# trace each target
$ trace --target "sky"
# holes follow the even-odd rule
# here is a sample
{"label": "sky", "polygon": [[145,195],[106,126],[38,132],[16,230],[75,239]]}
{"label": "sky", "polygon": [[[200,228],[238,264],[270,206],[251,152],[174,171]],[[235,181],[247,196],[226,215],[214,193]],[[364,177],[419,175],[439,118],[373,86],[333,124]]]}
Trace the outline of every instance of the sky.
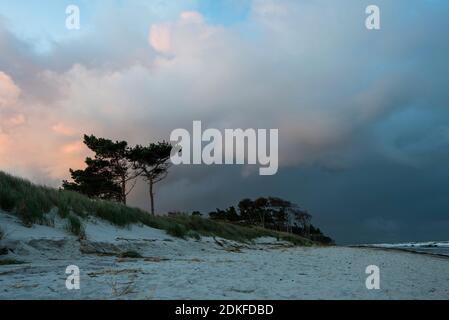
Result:
{"label": "sky", "polygon": [[[449,54],[449,2],[441,0],[348,0],[343,3],[331,0],[181,0],[177,1],[109,0],[70,1],[0,0],[0,169],[36,182],[57,187],[69,176],[68,168],[82,168],[85,157],[91,154],[81,142],[84,133],[140,144],[168,139],[172,130],[179,128],[191,129],[193,120],[201,120],[206,128],[250,128],[279,129],[279,172],[273,176],[259,176],[258,171],[248,166],[179,166],[171,168],[168,178],[156,187],[156,208],[158,212],[199,210],[205,212],[234,205],[245,197],[278,196],[297,203],[312,214],[314,223],[341,244],[433,240],[447,240],[449,235],[449,94],[448,90]],[[380,8],[381,30],[367,30],[365,8],[373,3]],[[67,30],[65,8],[71,3],[80,7],[80,30]],[[146,186],[140,183],[130,196],[130,204],[148,209],[149,203]]]}

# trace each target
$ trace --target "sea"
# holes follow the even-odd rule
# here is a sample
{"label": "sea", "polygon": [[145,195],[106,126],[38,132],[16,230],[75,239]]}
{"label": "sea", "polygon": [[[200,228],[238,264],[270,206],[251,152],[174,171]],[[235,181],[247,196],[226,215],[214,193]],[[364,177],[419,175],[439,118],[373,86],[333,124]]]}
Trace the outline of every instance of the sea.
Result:
{"label": "sea", "polygon": [[436,255],[449,257],[449,241],[429,241],[427,242],[410,242],[390,244],[385,243],[381,244],[362,245],[368,247],[391,249],[396,249],[413,252],[420,253],[424,253]]}

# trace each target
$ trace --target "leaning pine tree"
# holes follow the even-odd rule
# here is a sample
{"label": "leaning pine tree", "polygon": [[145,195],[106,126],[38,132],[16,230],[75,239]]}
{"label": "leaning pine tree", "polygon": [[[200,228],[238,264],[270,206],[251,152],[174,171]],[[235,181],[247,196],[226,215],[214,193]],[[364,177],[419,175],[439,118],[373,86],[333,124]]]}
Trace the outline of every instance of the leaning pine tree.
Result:
{"label": "leaning pine tree", "polygon": [[127,182],[137,177],[130,173],[131,164],[128,159],[128,155],[129,149],[126,141],[118,141],[114,142],[108,139],[98,138],[92,135],[88,136],[84,135],[84,144],[95,153],[94,159],[90,158],[86,158],[86,169],[82,170],[70,170],[73,182],[63,181],[63,188],[75,191],[94,197],[118,201],[126,204],[126,199],[130,190],[127,190]]}
{"label": "leaning pine tree", "polygon": [[169,161],[172,149],[172,145],[164,141],[165,142],[152,143],[145,147],[138,145],[128,151],[128,160],[133,163],[133,168],[137,175],[142,176],[147,181],[149,188],[151,210],[151,214],[155,215],[154,202],[154,185],[162,180],[167,176],[170,165],[170,161]]}

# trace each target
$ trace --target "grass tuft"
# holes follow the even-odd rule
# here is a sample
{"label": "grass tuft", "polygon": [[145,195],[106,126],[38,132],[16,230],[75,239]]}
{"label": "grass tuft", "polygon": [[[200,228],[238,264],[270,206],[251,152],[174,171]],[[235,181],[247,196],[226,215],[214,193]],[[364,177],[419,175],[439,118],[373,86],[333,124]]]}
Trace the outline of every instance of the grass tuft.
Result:
{"label": "grass tuft", "polygon": [[67,218],[67,222],[66,229],[71,233],[75,235],[80,239],[85,239],[86,237],[85,233],[84,228],[80,219],[80,218],[72,214],[70,214]]}
{"label": "grass tuft", "polygon": [[201,240],[201,236],[198,232],[191,230],[189,230],[187,234],[187,237],[192,238],[196,240]]}
{"label": "grass tuft", "polygon": [[168,234],[173,236],[176,237],[184,239],[186,238],[188,231],[185,226],[175,222],[170,225],[169,226],[166,231],[167,231]]}

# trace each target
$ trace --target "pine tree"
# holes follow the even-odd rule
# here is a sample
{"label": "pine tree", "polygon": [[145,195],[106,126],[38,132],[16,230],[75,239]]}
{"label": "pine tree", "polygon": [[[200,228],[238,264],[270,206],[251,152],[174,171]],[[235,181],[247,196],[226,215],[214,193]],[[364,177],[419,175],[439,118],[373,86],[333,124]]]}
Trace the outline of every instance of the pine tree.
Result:
{"label": "pine tree", "polygon": [[70,171],[73,182],[63,181],[63,189],[79,192],[91,198],[97,198],[117,201],[121,201],[121,190],[120,185],[114,182],[113,175],[110,169],[108,162],[102,160],[87,158],[86,163],[87,167],[83,170],[74,170],[70,169]]}
{"label": "pine tree", "polygon": [[87,195],[91,197],[113,200],[126,204],[126,198],[129,191],[127,191],[127,182],[137,177],[130,174],[131,165],[127,158],[129,150],[128,145],[126,141],[118,141],[114,142],[108,139],[98,138],[93,135],[88,136],[84,134],[84,144],[95,153],[94,159],[90,158],[86,158],[86,169],[82,170],[70,170],[73,182],[63,181],[63,188],[69,190],[73,190]]}
{"label": "pine tree", "polygon": [[164,179],[167,175],[170,164],[169,160],[171,155],[172,145],[164,141],[165,142],[152,143],[145,147],[138,145],[128,151],[128,160],[133,163],[132,167],[136,171],[136,175],[141,176],[147,181],[149,188],[150,203],[151,209],[151,214],[155,215],[154,202],[154,185]]}

